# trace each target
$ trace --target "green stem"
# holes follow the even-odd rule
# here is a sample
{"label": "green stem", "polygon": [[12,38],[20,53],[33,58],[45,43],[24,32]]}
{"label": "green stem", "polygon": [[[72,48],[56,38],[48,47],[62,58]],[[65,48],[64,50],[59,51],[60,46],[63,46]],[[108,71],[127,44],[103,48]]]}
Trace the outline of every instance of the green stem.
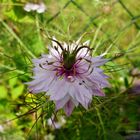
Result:
{"label": "green stem", "polygon": [[26,46],[16,34],[4,21],[0,20],[0,21],[2,24],[12,36],[16,39],[23,49],[24,50],[27,52],[30,57],[35,58],[37,57],[26,47]]}
{"label": "green stem", "polygon": [[104,139],[104,140],[108,140],[106,138],[106,131],[105,130],[103,121],[101,116],[100,113],[99,109],[96,107],[95,107],[97,114],[98,117],[103,131]]}
{"label": "green stem", "polygon": [[5,68],[11,71],[15,71],[19,74],[24,74],[25,72],[17,69],[15,68],[10,67],[2,64],[0,64],[0,68],[1,67]]}

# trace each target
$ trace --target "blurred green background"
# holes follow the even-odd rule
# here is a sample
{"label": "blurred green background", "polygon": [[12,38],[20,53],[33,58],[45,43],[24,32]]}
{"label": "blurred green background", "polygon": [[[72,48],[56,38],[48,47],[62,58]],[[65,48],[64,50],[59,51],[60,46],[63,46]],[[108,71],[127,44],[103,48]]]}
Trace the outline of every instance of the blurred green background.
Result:
{"label": "blurred green background", "polygon": [[[0,0],[0,140],[135,140],[140,140],[140,1],[138,0],[45,0],[43,1],[47,8],[45,12],[40,14],[34,11],[32,12],[27,12],[23,9],[28,0]],[[109,79],[112,87],[104,89],[107,97],[94,97],[89,110],[86,110],[80,106],[74,110],[73,114],[69,117],[66,117],[63,111],[59,111],[56,115],[54,112],[54,104],[48,101],[48,97],[44,96],[44,94],[32,95],[28,93],[27,86],[23,83],[30,81],[32,73],[32,58],[39,57],[41,54],[48,53],[47,46],[51,43],[47,36],[55,36],[58,40],[69,41],[76,40],[85,32],[89,33],[83,38],[83,41],[90,39],[91,41],[91,47],[94,47],[93,54],[94,56],[106,53],[105,57],[111,60],[103,67],[105,72],[110,77]],[[47,119],[51,118],[61,126],[61,129],[56,129],[53,124],[50,126]],[[31,2],[36,2],[32,0]]]}

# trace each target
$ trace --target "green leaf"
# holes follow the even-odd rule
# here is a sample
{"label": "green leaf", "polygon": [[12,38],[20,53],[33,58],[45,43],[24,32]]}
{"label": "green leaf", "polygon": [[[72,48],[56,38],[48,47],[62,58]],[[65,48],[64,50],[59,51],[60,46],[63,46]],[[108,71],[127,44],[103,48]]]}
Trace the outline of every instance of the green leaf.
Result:
{"label": "green leaf", "polygon": [[128,78],[126,76],[124,79],[125,87],[128,88],[129,86]]}
{"label": "green leaf", "polygon": [[13,88],[11,92],[12,98],[14,100],[18,98],[22,93],[24,89],[24,85],[22,83],[20,86]]}
{"label": "green leaf", "polygon": [[111,132],[113,131],[109,132],[108,132],[107,136],[107,140],[126,140],[123,138],[124,137],[119,134],[120,133]]}
{"label": "green leaf", "polygon": [[[17,22],[21,22],[25,23],[23,22],[29,23],[33,23],[34,21],[31,17],[25,14],[24,17],[22,14],[22,16],[18,14],[18,16],[16,15],[14,10],[10,10],[10,11],[4,13],[4,15]],[[17,17],[20,16],[20,18]]]}
{"label": "green leaf", "polygon": [[5,86],[0,86],[0,99],[8,97],[7,96],[7,90]]}
{"label": "green leaf", "polygon": [[12,89],[17,83],[17,77],[10,79],[9,81],[9,85]]}

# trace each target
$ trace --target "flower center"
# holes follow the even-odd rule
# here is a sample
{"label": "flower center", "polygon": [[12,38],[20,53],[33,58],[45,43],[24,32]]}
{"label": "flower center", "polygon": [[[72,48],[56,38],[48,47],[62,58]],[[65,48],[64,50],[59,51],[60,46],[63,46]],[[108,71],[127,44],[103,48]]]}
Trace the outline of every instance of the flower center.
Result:
{"label": "flower center", "polygon": [[64,68],[67,70],[73,69],[72,68],[75,63],[76,59],[76,55],[73,53],[69,53],[68,51],[64,51],[63,54],[63,58]]}

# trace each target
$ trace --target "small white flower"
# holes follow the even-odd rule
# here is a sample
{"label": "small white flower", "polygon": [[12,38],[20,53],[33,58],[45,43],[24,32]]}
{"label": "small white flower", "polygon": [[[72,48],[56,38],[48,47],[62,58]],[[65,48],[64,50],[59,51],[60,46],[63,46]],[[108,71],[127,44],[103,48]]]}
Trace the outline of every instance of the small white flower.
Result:
{"label": "small white flower", "polygon": [[40,3],[40,4],[36,11],[38,12],[36,13],[41,13],[45,12],[46,8],[46,7],[44,3]]}
{"label": "small white flower", "polygon": [[60,129],[66,122],[66,121],[63,116],[61,116],[57,118],[59,120],[55,120],[57,119],[53,116],[52,117],[47,120],[49,121],[47,121],[49,126],[50,126],[54,129]]}
{"label": "small white flower", "polygon": [[45,12],[46,8],[46,5],[42,2],[38,4],[36,3],[29,3],[25,4],[24,9],[24,10],[28,12],[35,11],[38,13],[42,13]]}
{"label": "small white flower", "polygon": [[4,128],[1,124],[0,126],[0,132],[3,133],[4,132]]}
{"label": "small white flower", "polygon": [[44,140],[54,140],[55,138],[55,136],[50,133],[48,134],[44,137]]}

